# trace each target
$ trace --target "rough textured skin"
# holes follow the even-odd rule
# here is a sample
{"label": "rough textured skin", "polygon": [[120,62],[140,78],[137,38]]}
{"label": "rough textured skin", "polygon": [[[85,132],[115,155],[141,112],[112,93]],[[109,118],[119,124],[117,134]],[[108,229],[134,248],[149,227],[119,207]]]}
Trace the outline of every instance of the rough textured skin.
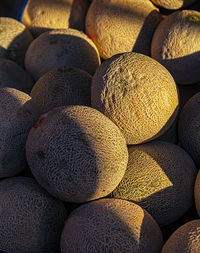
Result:
{"label": "rough textured skin", "polygon": [[87,34],[91,37],[97,47],[102,58],[105,59],[109,58],[116,54],[126,52],[133,51],[148,55],[150,55],[151,40],[156,27],[162,19],[158,9],[148,0],[144,0],[140,1],[136,0],[94,0],[91,4],[87,13],[86,20],[86,30]]}
{"label": "rough textured skin", "polygon": [[16,62],[17,63],[23,67],[24,65],[24,59],[26,51],[30,43],[32,42],[33,38],[31,34],[27,28],[21,23],[14,19],[6,17],[0,17],[0,57],[6,58]]}
{"label": "rough textured skin", "polygon": [[193,202],[193,192],[197,171],[194,163],[190,156],[181,148],[171,143],[155,141],[147,144],[129,147],[129,160],[126,172],[122,180],[115,190],[111,193],[112,197],[124,199],[132,201],[136,203],[148,211],[161,226],[169,224],[175,221],[183,215],[191,206]]}
{"label": "rough textured skin", "polygon": [[99,54],[96,47],[92,41],[83,33],[77,30],[73,29],[59,29],[57,30],[53,30],[42,34],[32,42],[27,51],[25,58],[25,64],[26,68],[36,80],[38,79],[47,72],[56,68],[64,66],[70,67],[74,67],[82,69],[93,75],[100,63],[100,59]]}
{"label": "rough textured skin", "polygon": [[128,160],[128,153],[125,139],[116,125],[98,111],[89,107],[83,106],[68,106],[64,107],[58,107],[50,111],[43,123],[31,130],[27,140],[26,149],[28,163],[31,169],[33,174],[41,185],[54,196],[63,200],[71,202],[84,202],[106,196],[114,190],[121,180],[125,172]]}
{"label": "rough textured skin", "polygon": [[86,72],[82,70],[75,68],[62,67],[51,71],[47,73],[38,80],[34,86],[32,90],[30,95],[33,99],[40,109],[41,113],[45,113],[49,111],[55,107],[69,105],[83,105],[90,106],[91,102],[91,85],[92,77]]}
{"label": "rough textured skin", "polygon": [[31,76],[22,68],[14,62],[10,60],[2,58],[0,58],[0,88],[3,88],[8,87],[17,89],[28,94],[29,94],[34,84],[34,82]]}
{"label": "rough textured skin", "polygon": [[200,38],[200,12],[195,11],[191,10],[181,10],[173,13],[166,17],[158,26],[153,36],[151,48],[151,56],[155,59],[168,69],[178,84],[192,84],[200,81],[199,68],[200,70],[200,46],[199,42]]}
{"label": "rough textured skin", "polygon": [[174,10],[190,5],[196,1],[198,0],[150,0],[154,3],[159,6],[167,9]]}
{"label": "rough textured skin", "polygon": [[200,171],[199,171],[196,179],[194,191],[195,201],[196,209],[199,216],[200,216]]}
{"label": "rough textured skin", "polygon": [[200,221],[198,218],[197,220],[193,220],[189,222],[188,222],[180,227],[172,234],[163,247],[161,253],[199,253],[200,251]]}
{"label": "rough textured skin", "polygon": [[178,97],[176,85],[170,73],[160,64],[151,58],[141,54],[131,52],[113,56],[113,57],[107,60],[99,67],[94,76],[92,81],[91,98],[92,107],[96,108],[103,113],[115,123],[120,129],[124,135],[128,144],[137,144],[154,139],[162,135],[172,124],[176,117],[178,110]]}
{"label": "rough textured skin", "polygon": [[34,179],[23,177],[12,177],[14,178],[5,179],[0,181],[0,248],[13,253],[50,253],[48,252],[56,253],[59,247],[59,243],[60,237],[67,215],[65,208],[62,202],[55,199],[39,186]]}
{"label": "rough textured skin", "polygon": [[123,253],[160,253],[163,241],[161,232],[159,227],[153,218],[144,210],[137,205],[124,200],[114,199],[101,199],[81,206],[73,211],[66,222],[61,238],[61,253],[98,253],[114,253],[118,252]]}
{"label": "rough textured skin", "polygon": [[24,169],[26,156],[25,155],[25,145],[28,134],[33,125],[35,124],[39,117],[40,113],[34,102],[32,100],[30,96],[22,92],[12,88],[0,88],[0,178],[13,176],[20,172]]}
{"label": "rough textured skin", "polygon": [[195,162],[198,168],[200,168],[200,141],[199,143],[200,135],[200,92],[199,92],[190,98],[184,106],[180,113],[179,117],[178,130],[179,140],[181,145],[191,156]]}
{"label": "rough textured skin", "polygon": [[84,29],[85,18],[89,2],[88,0],[46,0],[40,1],[42,0],[29,0],[27,4],[22,17],[22,21],[30,30],[35,37],[40,35],[43,32],[52,29],[72,28],[80,30]]}

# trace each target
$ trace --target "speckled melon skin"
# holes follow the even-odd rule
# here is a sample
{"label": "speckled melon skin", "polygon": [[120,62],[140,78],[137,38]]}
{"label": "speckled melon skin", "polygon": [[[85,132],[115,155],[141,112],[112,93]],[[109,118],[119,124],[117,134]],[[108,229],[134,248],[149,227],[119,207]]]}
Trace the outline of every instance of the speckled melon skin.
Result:
{"label": "speckled melon skin", "polygon": [[59,242],[64,223],[67,217],[67,213],[62,202],[59,201],[54,198],[38,185],[34,179],[23,177],[12,177],[14,178],[5,179],[0,181],[0,248],[13,253],[50,253],[48,252],[56,253],[59,247]]}
{"label": "speckled melon skin", "polygon": [[186,223],[177,229],[170,237],[164,245],[162,249],[161,253],[199,253],[200,251],[200,219],[196,219]]}
{"label": "speckled melon skin", "polygon": [[47,73],[38,80],[35,84],[32,90],[30,95],[38,106],[42,114],[49,111],[55,107],[69,105],[82,105],[91,106],[91,86],[92,76],[86,72],[82,70],[75,68],[62,67],[51,71]]}
{"label": "speckled melon skin", "polygon": [[0,88],[0,178],[9,177],[13,176],[17,174],[23,170],[26,165],[25,160],[26,162],[25,148],[26,140],[29,132],[38,119],[40,115],[40,113],[37,107],[29,95],[18,90],[11,88]]}
{"label": "speckled melon skin", "polygon": [[105,61],[97,70],[92,80],[91,93],[91,101],[92,107],[100,111],[113,121],[120,129],[124,135],[128,144],[138,144],[152,140],[162,135],[171,126],[177,115],[178,109],[178,95],[176,85],[170,73],[160,64],[151,58],[141,54],[130,52],[128,53],[118,54]]}
{"label": "speckled melon skin", "polygon": [[96,70],[100,64],[100,57],[97,49],[95,45],[84,33],[74,29],[56,29],[42,34],[33,41],[29,47],[26,53],[25,60],[25,66],[29,73],[37,80],[43,75],[49,71],[59,67],[74,67],[82,69],[93,75]]}
{"label": "speckled melon skin", "polygon": [[129,162],[124,176],[117,188],[112,192],[111,196],[115,198],[126,199],[138,204],[150,213],[158,223],[162,226],[172,223],[181,217],[191,206],[193,202],[193,192],[197,171],[194,163],[190,156],[181,148],[171,143],[158,141],[145,144],[129,147]]}
{"label": "speckled melon skin", "polygon": [[125,139],[117,126],[112,123],[109,119],[95,109],[89,107],[76,105],[76,106],[57,107],[50,111],[40,126],[33,127],[29,134],[26,145],[27,160],[33,174],[39,183],[54,196],[65,201],[79,203],[103,197],[112,192],[119,183],[125,172],[128,160],[128,153]]}
{"label": "speckled melon skin", "polygon": [[114,199],[101,199],[81,206],[73,211],[67,220],[61,237],[61,253],[68,253],[66,252],[75,253],[97,253],[95,252],[104,253],[114,253],[118,252],[123,253],[127,252],[134,253],[160,253],[163,241],[161,232],[159,227],[151,215],[137,205],[124,200]]}
{"label": "speckled melon skin", "polygon": [[26,51],[30,43],[32,42],[33,38],[30,32],[23,24],[16,20],[12,18],[4,17],[0,17],[0,57],[6,58],[14,61],[18,64],[23,67],[24,65],[24,60]]}
{"label": "speckled melon skin", "polygon": [[175,79],[176,83],[184,85],[187,84],[192,84],[196,83],[200,81],[200,77],[199,73],[200,63],[199,59],[200,55],[200,46],[199,42],[200,38],[200,12],[192,10],[181,10],[173,13],[166,17],[157,27],[153,36],[151,47],[151,56],[160,63],[167,68]]}
{"label": "speckled melon skin", "polygon": [[196,1],[198,0],[151,0],[153,3],[161,7],[171,10],[176,10],[183,7],[188,7],[186,6],[190,5]]}

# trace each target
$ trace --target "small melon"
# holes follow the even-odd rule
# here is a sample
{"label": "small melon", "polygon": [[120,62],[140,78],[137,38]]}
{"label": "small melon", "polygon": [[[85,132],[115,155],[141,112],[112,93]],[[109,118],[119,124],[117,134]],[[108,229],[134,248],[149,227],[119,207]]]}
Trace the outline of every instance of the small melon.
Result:
{"label": "small melon", "polygon": [[109,58],[116,54],[131,51],[138,52],[143,54],[150,55],[151,40],[155,29],[157,25],[158,25],[162,18],[159,13],[159,9],[154,6],[149,0],[144,0],[140,1],[136,0],[94,0],[91,4],[87,13],[86,20],[86,30],[87,34],[91,37],[97,47],[102,58],[105,59]]}
{"label": "small melon", "polygon": [[178,97],[177,88],[173,78],[167,70],[160,64],[153,59],[147,56],[138,53],[128,52],[129,53],[118,54],[103,62],[103,63],[97,70],[92,80],[91,99],[92,107],[100,111],[113,121],[120,129],[124,135],[128,144],[137,144],[149,141],[158,137],[168,130],[177,116],[178,108]]}
{"label": "small melon", "polygon": [[91,95],[90,93],[92,77],[86,72],[82,70],[75,68],[61,67],[54,70],[50,71],[40,78],[35,84],[32,90],[30,95],[38,106],[42,114],[49,111],[55,107],[67,105],[83,105],[90,106]]}
{"label": "small melon", "polygon": [[194,163],[190,156],[181,148],[171,143],[155,141],[146,144],[129,147],[129,160],[126,172],[120,183],[112,193],[112,197],[124,199],[132,201],[136,203],[148,211],[161,226],[169,224],[175,221],[183,215],[191,206],[193,202],[193,192],[197,171]]}
{"label": "small melon", "polygon": [[160,7],[161,7],[171,10],[177,10],[177,9],[185,7],[190,5],[196,1],[198,0],[151,0],[152,2]]}
{"label": "small melon", "polygon": [[117,199],[101,199],[83,205],[73,211],[67,220],[61,237],[61,253],[82,253],[107,252],[114,253],[118,252],[122,253],[126,252],[137,253],[160,253],[161,248],[163,243],[162,234],[158,225],[148,212],[147,212],[137,205],[128,201]]}
{"label": "small melon", "polygon": [[170,237],[164,245],[162,249],[161,253],[199,253],[200,251],[200,239],[199,241],[200,235],[200,219],[196,219],[198,220],[193,220],[189,222],[188,222],[177,229]]}
{"label": "small melon", "polygon": [[32,129],[29,134],[26,145],[27,160],[30,168],[37,181],[48,191],[54,196],[65,201],[79,203],[103,197],[111,193],[121,180],[125,172],[128,160],[128,153],[125,139],[117,126],[99,111],[89,107],[76,105],[77,106],[70,106],[56,107],[44,116],[43,120]]}
{"label": "small melon", "polygon": [[153,58],[159,62],[168,69],[178,84],[193,84],[200,81],[199,68],[200,70],[200,42],[199,44],[200,36],[200,12],[195,11],[191,10],[181,10],[173,13],[166,17],[157,27],[153,36],[151,47],[151,54]]}
{"label": "small melon", "polygon": [[33,125],[35,124],[39,117],[40,113],[34,102],[32,100],[30,96],[18,90],[11,88],[0,88],[0,178],[6,177],[10,177],[15,175],[22,171],[26,166],[25,145],[28,134]]}
{"label": "small melon", "polygon": [[194,191],[195,201],[196,209],[199,216],[200,216],[200,171],[199,171],[196,179]]}
{"label": "small melon", "polygon": [[67,213],[63,204],[63,203],[49,195],[45,190],[40,187],[34,179],[26,177],[12,177],[14,178],[5,179],[0,181],[0,248],[11,253],[56,253],[59,248],[59,242],[64,223],[67,217]]}
{"label": "small melon", "polygon": [[36,80],[49,71],[59,67],[65,66],[70,67],[74,67],[82,69],[93,75],[100,63],[100,59],[98,51],[94,44],[84,33],[74,29],[56,29],[49,32],[46,32],[42,34],[33,41],[29,47],[26,53],[25,60],[25,66],[28,71],[34,78]]}
{"label": "small melon", "polygon": [[33,38],[30,32],[23,24],[16,20],[12,18],[4,17],[0,17],[0,57],[6,58],[15,61],[15,62],[23,67],[24,65],[24,60],[26,51],[30,43],[32,42]]}

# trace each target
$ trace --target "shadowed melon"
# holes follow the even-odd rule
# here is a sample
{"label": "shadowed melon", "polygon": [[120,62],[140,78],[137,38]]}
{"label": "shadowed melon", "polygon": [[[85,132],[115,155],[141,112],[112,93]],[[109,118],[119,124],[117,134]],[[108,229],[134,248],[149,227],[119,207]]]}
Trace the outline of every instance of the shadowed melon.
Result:
{"label": "shadowed melon", "polygon": [[200,171],[199,171],[196,179],[194,191],[195,201],[196,209],[199,216],[200,216]]}
{"label": "shadowed melon", "polygon": [[160,7],[161,7],[171,10],[175,10],[190,5],[196,1],[198,0],[150,0],[154,3]]}
{"label": "shadowed melon", "polygon": [[62,200],[70,202],[84,202],[106,196],[114,190],[121,180],[125,172],[128,160],[128,153],[125,139],[117,126],[106,117],[98,111],[88,106],[74,106],[58,107],[51,110],[48,114],[44,115],[45,119],[40,123],[33,127],[28,137],[26,147],[27,160],[33,174],[39,183],[54,196]]}
{"label": "shadowed melon", "polygon": [[0,249],[3,249],[11,253],[50,253],[48,252],[56,253],[59,248],[59,242],[61,234],[67,214],[63,203],[54,198],[38,185],[34,179],[23,177],[12,177],[14,178],[5,179],[0,181]]}
{"label": "shadowed melon", "polygon": [[30,95],[33,99],[40,109],[41,113],[45,113],[49,111],[55,107],[67,105],[83,105],[90,106],[91,94],[90,96],[91,83],[92,77],[86,72],[82,70],[74,68],[62,67],[51,71],[47,73],[38,80],[34,86],[32,90]]}
{"label": "shadowed melon", "polygon": [[193,161],[185,151],[179,147],[171,143],[154,141],[146,144],[129,147],[129,160],[126,172],[120,183],[111,195],[115,198],[119,198],[129,200],[135,202],[149,212],[159,224],[163,226],[172,223],[182,216],[191,206],[193,202],[193,192],[195,180],[197,174],[197,170]]}
{"label": "shadowed melon", "polygon": [[100,199],[102,200],[93,201],[83,205],[73,211],[67,220],[61,237],[61,253],[75,253],[79,252],[82,253],[107,252],[114,253],[118,252],[147,253],[160,253],[163,241],[161,232],[159,227],[153,218],[144,210],[136,204],[124,200],[114,199]]}

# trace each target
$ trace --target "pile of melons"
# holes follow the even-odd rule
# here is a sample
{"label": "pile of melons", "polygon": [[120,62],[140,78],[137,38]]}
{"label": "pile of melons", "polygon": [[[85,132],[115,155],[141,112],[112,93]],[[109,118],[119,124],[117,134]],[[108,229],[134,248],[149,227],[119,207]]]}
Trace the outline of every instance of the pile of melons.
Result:
{"label": "pile of melons", "polygon": [[200,253],[200,146],[200,6],[197,0],[72,0],[28,0],[21,21],[6,17],[0,17],[0,252],[13,253],[163,253]]}

